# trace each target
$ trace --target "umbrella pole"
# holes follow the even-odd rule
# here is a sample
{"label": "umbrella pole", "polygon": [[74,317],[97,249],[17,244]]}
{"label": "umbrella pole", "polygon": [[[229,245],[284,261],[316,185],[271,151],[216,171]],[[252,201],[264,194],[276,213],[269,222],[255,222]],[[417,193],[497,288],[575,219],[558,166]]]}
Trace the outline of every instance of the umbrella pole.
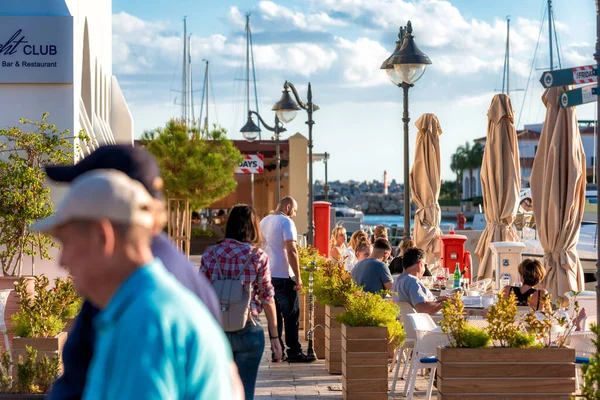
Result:
{"label": "umbrella pole", "polygon": [[[594,58],[597,64],[597,68],[600,69],[600,0],[596,0],[596,16],[597,20],[596,33],[597,37],[596,44],[596,51],[594,54]],[[596,293],[597,298],[596,300],[597,304],[596,308],[597,312],[597,321],[600,321],[600,246],[597,246],[597,250]],[[596,128],[596,132],[598,132],[598,117],[600,117],[600,101],[596,102],[597,107]],[[598,167],[599,164],[596,158],[594,159],[594,167],[596,171],[596,177],[600,176],[600,171]],[[596,157],[600,154],[600,140],[596,140]],[[600,198],[600,186],[597,184],[597,198]],[[597,224],[600,224],[600,215],[597,209]],[[600,78],[597,81],[597,88],[600,92]]]}

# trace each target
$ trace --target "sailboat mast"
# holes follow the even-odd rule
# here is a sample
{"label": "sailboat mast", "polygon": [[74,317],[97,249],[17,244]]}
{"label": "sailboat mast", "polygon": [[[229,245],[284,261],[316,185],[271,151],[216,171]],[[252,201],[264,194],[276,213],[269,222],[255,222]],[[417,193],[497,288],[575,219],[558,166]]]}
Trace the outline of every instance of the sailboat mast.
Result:
{"label": "sailboat mast", "polygon": [[209,75],[209,60],[206,60],[205,77],[205,98],[206,108],[205,125],[208,131],[209,127]]}
{"label": "sailboat mast", "polygon": [[549,42],[549,48],[550,66],[550,70],[553,70],[553,46],[552,25],[552,0],[548,0],[548,20]]}
{"label": "sailboat mast", "polygon": [[192,124],[194,123],[195,119],[194,100],[193,95],[193,74],[191,54],[191,39],[192,35],[190,34],[188,37],[188,55],[189,77],[189,86],[190,90],[189,91],[191,110],[191,118]]}
{"label": "sailboat mast", "polygon": [[183,60],[182,83],[182,123],[187,126],[187,96],[188,92],[187,87],[187,65],[188,61],[187,56],[187,31],[186,22],[187,16],[184,16],[183,23],[184,21],[183,44]]}
{"label": "sailboat mast", "polygon": [[250,32],[249,19],[250,15],[248,12],[246,15],[246,92],[247,108],[247,112],[251,111],[250,110],[250,89],[249,87],[250,83],[249,79],[250,67]]}
{"label": "sailboat mast", "polygon": [[510,67],[510,16],[506,16],[507,24],[507,33],[506,54],[506,94],[510,94],[510,73],[509,75]]}

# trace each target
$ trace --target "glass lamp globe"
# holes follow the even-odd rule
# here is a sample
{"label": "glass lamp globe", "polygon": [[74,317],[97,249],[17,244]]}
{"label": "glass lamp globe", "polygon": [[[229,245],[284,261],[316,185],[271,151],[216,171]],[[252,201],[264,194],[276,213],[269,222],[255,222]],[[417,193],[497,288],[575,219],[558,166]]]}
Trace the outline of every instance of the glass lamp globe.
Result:
{"label": "glass lamp globe", "polygon": [[[395,64],[394,67],[395,75],[401,79],[399,80],[409,84],[413,84],[417,81],[422,77],[424,73],[426,68],[426,64]],[[390,74],[388,71],[388,77]]]}
{"label": "glass lamp globe", "polygon": [[282,109],[276,111],[276,114],[279,119],[280,120],[285,123],[289,123],[290,122],[295,118],[297,114],[297,110],[291,109]]}
{"label": "glass lamp globe", "polygon": [[395,70],[395,68],[386,68],[385,70],[389,80],[396,86],[401,85],[402,81],[402,80],[398,75]]}

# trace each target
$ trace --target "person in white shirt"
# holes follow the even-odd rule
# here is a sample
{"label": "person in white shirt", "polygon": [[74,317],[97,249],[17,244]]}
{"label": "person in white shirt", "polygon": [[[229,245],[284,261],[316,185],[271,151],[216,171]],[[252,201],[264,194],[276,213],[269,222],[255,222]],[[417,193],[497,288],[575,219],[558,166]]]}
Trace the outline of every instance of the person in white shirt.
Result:
{"label": "person in white shirt", "polygon": [[263,249],[269,257],[269,263],[271,271],[272,282],[275,289],[275,299],[279,339],[283,348],[282,332],[285,328],[285,343],[287,347],[287,362],[309,362],[314,361],[303,353],[298,334],[299,326],[299,304],[298,293],[302,288],[302,282],[299,267],[298,251],[296,245],[297,232],[293,219],[296,215],[298,205],[295,199],[289,196],[281,199],[276,210],[264,218],[260,224],[263,237]]}

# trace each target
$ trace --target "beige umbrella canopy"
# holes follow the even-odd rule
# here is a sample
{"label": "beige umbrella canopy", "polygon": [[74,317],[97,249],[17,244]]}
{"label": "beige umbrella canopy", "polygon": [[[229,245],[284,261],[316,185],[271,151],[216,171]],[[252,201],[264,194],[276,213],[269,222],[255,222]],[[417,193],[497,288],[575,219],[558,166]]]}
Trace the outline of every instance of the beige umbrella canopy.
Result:
{"label": "beige umbrella canopy", "polygon": [[442,132],[438,119],[434,114],[424,114],[414,123],[418,129],[414,162],[410,174],[410,180],[411,196],[417,207],[414,224],[414,237],[416,246],[427,252],[427,262],[432,263],[440,259],[440,247],[439,238],[441,234],[440,227],[441,214],[438,200],[441,186],[439,136]]}
{"label": "beige umbrella canopy", "polygon": [[574,107],[564,108],[560,107],[560,95],[569,87],[555,87],[546,90],[542,97],[547,112],[531,175],[531,191],[534,215],[541,244],[545,252],[544,261],[547,274],[542,284],[555,300],[559,297],[566,298],[565,294],[572,290],[579,291],[584,288],[584,277],[582,267],[576,249],[584,208],[586,180],[586,161]]}
{"label": "beige umbrella canopy", "polygon": [[520,171],[519,152],[512,105],[509,97],[504,94],[498,94],[493,97],[488,113],[488,122],[487,135],[482,164],[481,179],[485,216],[487,224],[481,236],[475,252],[480,261],[478,271],[478,278],[491,278],[493,273],[493,259],[490,244],[494,242],[510,241],[515,242],[519,240],[512,226],[519,207]]}

